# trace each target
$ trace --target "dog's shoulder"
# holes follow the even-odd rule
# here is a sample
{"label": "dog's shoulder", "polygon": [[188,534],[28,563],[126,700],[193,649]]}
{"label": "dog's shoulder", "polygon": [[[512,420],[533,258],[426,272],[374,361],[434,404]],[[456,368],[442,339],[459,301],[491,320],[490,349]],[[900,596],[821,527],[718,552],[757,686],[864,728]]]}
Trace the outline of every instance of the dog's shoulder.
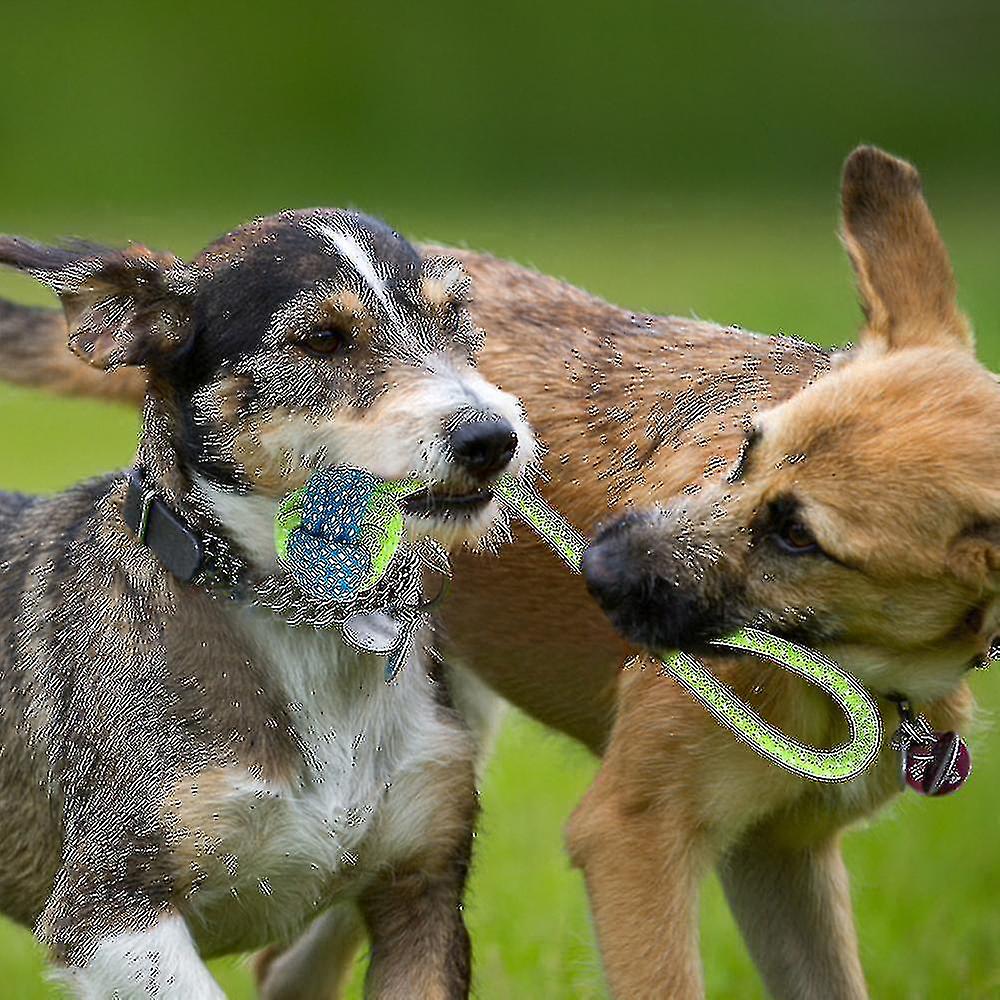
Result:
{"label": "dog's shoulder", "polygon": [[37,596],[60,589],[73,574],[73,556],[94,534],[102,503],[114,490],[121,474],[108,474],[76,485],[65,491],[50,495],[34,495],[6,492],[0,493],[0,582],[0,623],[10,624],[15,617],[24,591],[29,588]]}

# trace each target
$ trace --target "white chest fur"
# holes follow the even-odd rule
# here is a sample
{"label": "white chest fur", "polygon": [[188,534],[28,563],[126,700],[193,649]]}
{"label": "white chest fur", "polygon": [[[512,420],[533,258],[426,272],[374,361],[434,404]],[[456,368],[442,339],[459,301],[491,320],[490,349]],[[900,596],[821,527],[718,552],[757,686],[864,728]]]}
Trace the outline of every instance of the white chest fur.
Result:
{"label": "white chest fur", "polygon": [[425,771],[444,760],[473,757],[472,739],[439,705],[434,687],[418,657],[414,657],[389,685],[383,680],[384,659],[358,653],[345,646],[336,631],[289,627],[269,612],[234,605],[226,610],[257,667],[281,691],[304,758],[293,781],[277,785],[241,771],[231,777],[215,837],[204,838],[211,857],[190,896],[190,920],[203,953],[253,946],[294,932],[338,894],[355,895],[380,868],[404,860],[434,836],[435,797],[433,781],[424,780]]}

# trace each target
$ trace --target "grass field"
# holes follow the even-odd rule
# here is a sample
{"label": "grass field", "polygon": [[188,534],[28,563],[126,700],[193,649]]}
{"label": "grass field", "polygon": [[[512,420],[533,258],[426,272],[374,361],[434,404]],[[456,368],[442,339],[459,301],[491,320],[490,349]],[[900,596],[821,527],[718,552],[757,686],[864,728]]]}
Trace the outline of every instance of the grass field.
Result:
{"label": "grass field", "polygon": [[[858,323],[850,272],[834,237],[836,220],[832,187],[829,204],[772,199],[752,209],[740,202],[550,202],[411,217],[396,211],[392,221],[413,237],[460,241],[534,264],[630,306],[689,314],[770,332],[781,331],[832,344],[850,339]],[[931,802],[909,794],[869,829],[853,833],[846,839],[864,960],[873,996],[884,1000],[1000,997],[1000,849],[996,835],[1000,781],[1000,741],[991,710],[1000,703],[1000,678],[994,673],[972,678],[984,715],[972,743],[976,774],[952,799]],[[474,940],[476,993],[483,1000],[532,997],[582,1000],[604,996],[580,878],[570,870],[561,848],[561,827],[595,769],[592,759],[571,743],[512,713],[484,781],[483,807],[467,913]],[[0,401],[0,488],[49,490],[129,461],[138,423],[129,411],[2,387]],[[1000,288],[995,279],[997,202],[978,202],[970,192],[932,192],[933,203],[955,258],[964,304],[976,322],[982,359],[1000,369]],[[117,240],[131,237],[186,253],[239,219],[217,204],[186,219],[115,218],[112,225],[92,217],[46,221],[24,208],[4,220],[4,228],[46,238],[69,232]],[[754,999],[764,994],[713,880],[703,897],[702,936],[709,996]],[[0,925],[0,997],[49,997],[42,979],[43,959],[27,931]],[[238,960],[226,960],[212,966],[231,997],[251,996],[249,973]],[[0,277],[0,293],[43,303],[47,298],[24,278]]]}

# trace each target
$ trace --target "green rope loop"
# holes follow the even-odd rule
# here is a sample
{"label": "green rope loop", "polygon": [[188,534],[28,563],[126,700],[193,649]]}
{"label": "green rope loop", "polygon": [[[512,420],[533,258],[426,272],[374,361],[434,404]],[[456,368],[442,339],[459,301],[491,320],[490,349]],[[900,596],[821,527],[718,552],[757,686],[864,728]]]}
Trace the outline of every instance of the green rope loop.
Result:
{"label": "green rope loop", "polygon": [[[847,742],[829,749],[803,744],[772,726],[699,662],[680,650],[658,655],[662,668],[736,735],[765,758],[794,773],[821,782],[849,781],[867,769],[877,756],[883,735],[881,716],[871,695],[856,679],[814,651],[748,627],[712,644],[738,650],[767,660],[798,675],[822,689],[843,711],[850,727]],[[575,572],[579,572],[586,540],[569,522],[522,482],[505,475],[497,484],[497,494],[506,507],[524,519]]]}
{"label": "green rope loop", "polygon": [[[717,641],[713,645],[752,654],[793,672],[823,690],[842,709],[849,723],[848,741],[834,748],[817,748],[795,740],[771,725],[693,657],[679,650],[657,656],[664,672],[673,677],[719,721],[765,758],[794,773],[821,782],[849,781],[868,768],[875,759],[882,741],[882,721],[873,698],[857,680],[816,652],[748,627]],[[586,537],[522,481],[504,475],[496,484],[496,496],[507,509],[523,519],[575,573],[580,571]],[[383,570],[402,538],[403,525],[399,501],[425,487],[422,482],[412,479],[385,481],[372,501],[372,511],[385,533],[384,543],[376,561],[376,571]],[[290,535],[301,524],[301,489],[286,496],[275,519],[275,540],[277,552],[284,558]]]}

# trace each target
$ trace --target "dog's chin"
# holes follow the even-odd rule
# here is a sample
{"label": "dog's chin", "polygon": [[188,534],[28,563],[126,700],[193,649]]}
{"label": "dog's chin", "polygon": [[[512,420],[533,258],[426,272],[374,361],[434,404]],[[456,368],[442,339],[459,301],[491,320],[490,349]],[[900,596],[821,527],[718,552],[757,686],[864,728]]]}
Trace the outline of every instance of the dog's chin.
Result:
{"label": "dog's chin", "polygon": [[844,643],[821,646],[822,651],[874,692],[880,695],[896,694],[904,696],[916,704],[926,704],[951,695],[966,677],[971,661],[958,655],[936,654],[919,650],[907,651],[889,651],[866,646],[860,647]]}
{"label": "dog's chin", "polygon": [[408,498],[403,505],[404,522],[408,532],[413,538],[430,537],[438,541],[447,549],[453,549],[465,543],[474,544],[490,531],[500,510],[491,490],[486,489],[475,493],[451,494],[429,490],[424,490]]}

